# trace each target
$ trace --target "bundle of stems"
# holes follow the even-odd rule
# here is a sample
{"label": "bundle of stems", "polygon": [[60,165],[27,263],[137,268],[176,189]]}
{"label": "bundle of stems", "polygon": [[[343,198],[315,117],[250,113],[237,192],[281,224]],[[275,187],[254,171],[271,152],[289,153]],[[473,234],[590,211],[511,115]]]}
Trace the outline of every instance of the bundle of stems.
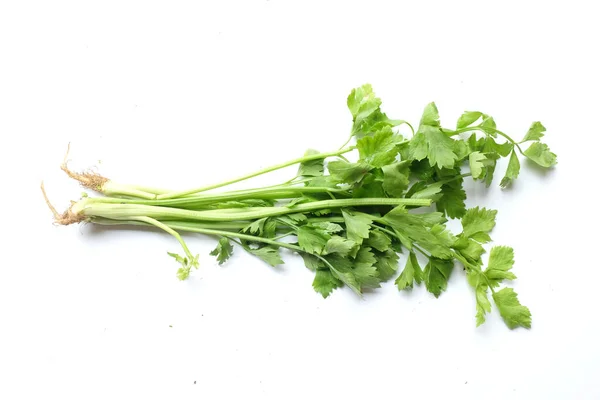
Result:
{"label": "bundle of stems", "polygon": [[[353,118],[350,138],[338,150],[329,152],[307,151],[304,156],[219,183],[178,191],[118,183],[93,172],[74,172],[68,168],[66,158],[61,167],[66,174],[102,196],[85,196],[63,213],[56,211],[42,190],[57,224],[66,225],[83,222],[105,225],[137,225],[154,227],[169,233],[180,243],[184,254],[167,253],[181,264],[176,275],[184,281],[199,264],[199,256],[191,253],[180,232],[194,232],[217,237],[217,247],[211,252],[221,264],[231,256],[234,244],[273,266],[284,263],[280,255],[281,248],[300,254],[306,266],[315,273],[313,288],[325,297],[338,287],[347,286],[358,294],[396,276],[395,284],[403,291],[421,283],[437,297],[445,290],[455,263],[462,264],[469,282],[475,291],[477,324],[481,324],[490,310],[489,290],[507,325],[529,327],[531,320],[529,310],[518,302],[516,293],[510,288],[497,289],[502,281],[516,279],[512,272],[513,254],[511,247],[501,246],[492,247],[488,267],[483,269],[484,244],[491,241],[489,233],[495,225],[496,211],[477,207],[468,210],[465,205],[466,193],[462,186],[465,179],[476,179],[490,186],[498,159],[509,156],[508,167],[500,185],[505,188],[518,176],[520,168],[519,153],[545,169],[556,165],[556,156],[541,140],[546,129],[535,121],[519,143],[497,129],[492,116],[470,110],[462,115],[453,129],[442,128],[435,103],[427,104],[416,132],[407,121],[390,119],[380,110],[381,100],[375,96],[369,84],[352,90],[347,102]],[[227,186],[294,165],[298,166],[297,173],[288,181],[270,186],[238,190],[225,190]],[[449,218],[460,218],[463,229],[460,233],[449,232],[445,224]],[[408,139],[397,130],[400,125],[406,125],[412,133]],[[405,266],[398,276],[398,253],[403,253]],[[348,153],[354,153],[357,162],[347,160]],[[529,147],[523,152],[522,145],[529,142]]]}

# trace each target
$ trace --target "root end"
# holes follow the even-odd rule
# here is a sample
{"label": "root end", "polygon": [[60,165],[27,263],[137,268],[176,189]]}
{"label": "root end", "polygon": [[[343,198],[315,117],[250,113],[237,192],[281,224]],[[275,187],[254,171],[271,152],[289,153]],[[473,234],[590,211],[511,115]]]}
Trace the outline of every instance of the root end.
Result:
{"label": "root end", "polygon": [[69,143],[63,162],[60,167],[69,177],[80,182],[83,187],[103,193],[103,186],[109,179],[102,176],[96,173],[92,172],[86,172],[80,173],[72,171],[68,168],[68,156],[70,148],[70,144]]}
{"label": "root end", "polygon": [[56,209],[50,202],[45,190],[43,182],[41,184],[41,189],[46,203],[50,209],[54,217],[55,223],[61,225],[68,225],[85,221],[85,216],[81,214],[73,213],[72,208],[73,204],[72,203],[68,210],[61,214]]}

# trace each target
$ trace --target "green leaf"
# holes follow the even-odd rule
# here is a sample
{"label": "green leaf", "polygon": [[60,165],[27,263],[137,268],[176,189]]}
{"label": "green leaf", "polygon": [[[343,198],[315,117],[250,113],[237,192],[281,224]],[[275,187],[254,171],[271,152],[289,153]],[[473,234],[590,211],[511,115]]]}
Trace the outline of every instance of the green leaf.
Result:
{"label": "green leaf", "polygon": [[551,167],[557,163],[557,159],[556,154],[552,153],[547,145],[540,142],[533,142],[530,146],[524,153],[525,156],[539,165],[547,168]]}
{"label": "green leaf", "polygon": [[387,234],[377,230],[371,230],[368,238],[364,242],[364,244],[373,248],[381,252],[384,252],[390,248],[392,240],[390,238]]}
{"label": "green leaf", "polygon": [[380,286],[379,274],[377,268],[373,265],[376,263],[376,259],[370,247],[361,247],[358,252],[354,261],[353,271],[357,282],[360,284],[361,288],[366,287],[375,288]]}
{"label": "green leaf", "polygon": [[320,216],[327,215],[332,213],[332,210],[330,209],[320,209],[312,212],[312,214],[317,215],[315,216]]}
{"label": "green leaf", "polygon": [[461,220],[463,228],[463,235],[466,237],[470,237],[480,232],[489,233],[495,225],[495,219],[497,214],[497,210],[490,210],[483,208],[476,207],[468,210]]}
{"label": "green leaf", "polygon": [[178,279],[183,281],[189,278],[190,270],[190,268],[182,267],[178,268],[178,269],[176,274]]}
{"label": "green leaf", "polygon": [[328,233],[337,233],[343,231],[344,229],[341,225],[334,223],[326,221],[327,222],[323,222],[311,223],[310,226],[317,228],[324,231]]}
{"label": "green leaf", "polygon": [[408,153],[408,158],[419,161],[423,160],[427,157],[428,153],[428,143],[427,138],[424,133],[419,132],[413,136],[409,144]]}
{"label": "green leaf", "polygon": [[478,232],[471,235],[470,239],[482,244],[487,243],[491,241],[491,238],[488,233],[484,232]]}
{"label": "green leaf", "polygon": [[466,201],[466,193],[462,187],[463,177],[459,177],[453,181],[448,182],[441,187],[442,196],[436,201],[436,209],[441,212],[445,213],[449,218],[460,218],[465,214],[466,210],[465,199]]}
{"label": "green leaf", "polygon": [[418,215],[423,224],[430,227],[433,227],[434,225],[443,224],[447,222],[447,220],[442,212],[436,212],[419,213]]}
{"label": "green leaf", "polygon": [[454,243],[453,248],[454,248],[471,263],[478,266],[482,265],[481,257],[485,253],[485,249],[479,243],[472,239],[464,237],[461,237]]}
{"label": "green leaf", "polygon": [[334,234],[327,242],[325,247],[324,254],[328,254],[337,253],[343,257],[347,256],[357,244],[353,241]]}
{"label": "green leaf", "polygon": [[331,293],[335,289],[343,286],[343,282],[338,279],[328,270],[317,270],[314,280],[312,285],[315,291],[321,294],[323,298],[327,298]]}
{"label": "green leaf", "polygon": [[484,166],[485,168],[484,161],[488,159],[486,156],[478,151],[473,151],[469,156],[469,165],[473,179],[479,179],[485,177],[485,173]]}
{"label": "green leaf", "polygon": [[508,156],[515,146],[512,143],[507,141],[503,143],[498,143],[491,137],[486,137],[483,142],[482,152],[491,154],[488,154],[488,158],[492,158],[491,155],[495,153],[496,157],[492,157],[495,159]]}
{"label": "green leaf", "polygon": [[329,162],[327,166],[329,172],[332,180],[335,182],[341,183],[354,184],[360,182],[372,168],[372,167],[364,163],[351,163],[341,160]]}
{"label": "green leaf", "polygon": [[437,298],[442,292],[446,290],[448,280],[450,277],[453,267],[453,262],[450,260],[444,260],[433,257],[431,257],[423,272],[423,277],[427,290]]}
{"label": "green leaf", "polygon": [[383,179],[378,176],[374,172],[380,172],[376,170],[366,174],[364,178],[359,184],[354,186],[352,196],[354,198],[372,198],[387,197],[383,189],[382,182]]}
{"label": "green leaf", "polygon": [[442,192],[443,183],[439,182],[433,183],[428,185],[423,182],[417,182],[407,193],[407,197],[410,193],[410,198],[419,199],[432,199],[437,200],[442,196],[435,196]]}
{"label": "green leaf", "polygon": [[374,265],[378,272],[378,276],[381,281],[386,281],[392,278],[396,273],[398,269],[398,260],[399,258],[396,252],[392,250],[388,250],[384,252],[376,254],[377,261]]}
{"label": "green leaf", "polygon": [[540,140],[544,135],[545,130],[546,132],[546,128],[538,121],[534,122],[533,122],[525,136],[522,142],[531,141],[535,141]]}
{"label": "green leaf", "polygon": [[367,214],[357,213],[353,214],[345,210],[342,210],[342,214],[346,225],[347,234],[347,238],[353,241],[358,244],[362,244],[363,240],[369,237],[370,224],[373,222],[373,218]]}
{"label": "green leaf", "polygon": [[410,171],[415,177],[421,181],[428,181],[432,179],[434,175],[436,170],[432,167],[429,164],[426,160],[416,161],[415,159],[410,165]]}
{"label": "green leaf", "polygon": [[362,295],[360,285],[355,276],[352,265],[351,261],[336,254],[334,254],[325,256],[325,258],[329,264],[330,269],[334,276],[340,280],[354,291],[358,296]]}
{"label": "green leaf", "polygon": [[316,187],[337,188],[338,184],[331,179],[331,176],[327,175],[328,176],[323,176],[313,177],[305,183],[306,186],[311,187]]}
{"label": "green leaf", "polygon": [[[323,176],[324,172],[324,159],[317,159],[315,160],[306,161],[300,164],[299,169],[297,175],[300,176],[311,176],[309,177]],[[304,156],[309,156],[319,154],[319,152],[312,149],[310,149],[305,152]]]}
{"label": "green leaf", "polygon": [[510,157],[507,169],[505,175],[501,181],[500,186],[504,188],[510,185],[512,181],[518,177],[520,170],[520,162],[517,155],[515,150],[513,150]]}
{"label": "green leaf", "polygon": [[367,84],[357,88],[353,89],[347,100],[347,104],[353,116],[353,120],[352,135],[358,138],[371,134],[387,127],[392,127],[406,122],[399,120],[391,120],[380,110],[381,100],[374,95],[371,85]]}
{"label": "green leaf", "polygon": [[482,152],[483,148],[486,138],[482,137],[478,138],[476,133],[472,133],[467,140],[467,142],[468,146],[471,151],[477,151]]}
{"label": "green leaf", "polygon": [[458,157],[454,152],[455,147],[454,140],[445,135],[438,127],[428,126],[421,126],[417,134],[412,139],[409,145],[409,154],[412,159],[419,160],[427,157],[430,165],[440,168],[453,168]]}
{"label": "green leaf", "polygon": [[186,266],[188,265],[187,258],[183,257],[178,254],[170,252],[167,252],[167,254],[175,259],[176,261],[184,266]]}
{"label": "green leaf", "polygon": [[478,120],[482,115],[482,113],[477,111],[465,111],[459,118],[457,122],[456,129],[461,129],[471,125],[472,124]]}
{"label": "green leaf", "polygon": [[427,104],[423,112],[422,117],[420,123],[420,127],[423,126],[440,127],[440,120],[439,113],[437,107],[434,102],[430,102],[432,103]]}
{"label": "green leaf", "polygon": [[223,264],[223,263],[229,259],[233,252],[233,248],[228,238],[226,237],[221,237],[218,242],[217,246],[214,250],[210,252],[210,255],[216,256],[219,265]]}
{"label": "green leaf", "polygon": [[517,295],[512,288],[504,288],[492,294],[495,303],[501,315],[507,326],[511,329],[518,327],[531,328],[531,314],[528,308],[520,304]]}
{"label": "green leaf", "polygon": [[494,137],[496,137],[497,133],[496,132],[496,126],[497,128],[495,121],[491,116],[484,114],[482,114],[482,121],[480,125],[479,125],[485,132]]}
{"label": "green leaf", "polygon": [[263,232],[264,226],[268,218],[262,218],[252,222],[242,229],[242,232],[249,232],[253,234],[257,234],[257,232],[260,236]]}
{"label": "green leaf", "polygon": [[272,218],[270,218],[265,222],[263,232],[263,236],[267,238],[271,238],[275,237],[278,225],[276,220]]}
{"label": "green leaf", "polygon": [[455,141],[449,138],[440,128],[439,115],[437,108],[433,102],[426,106],[421,119],[419,128],[416,134],[414,135],[409,144],[409,158],[416,160],[421,160],[427,157],[430,165],[433,166],[452,168],[458,157],[454,152],[455,146]]}
{"label": "green leaf", "polygon": [[394,161],[398,152],[396,145],[398,142],[402,141],[402,137],[394,134],[390,126],[383,129],[370,136],[364,136],[357,141],[357,148],[359,152],[360,160],[366,164],[376,167],[381,167]]}
{"label": "green leaf", "polygon": [[412,289],[415,281],[417,282],[417,284],[421,282],[423,278],[423,272],[414,253],[410,252],[403,270],[399,276],[395,281],[395,283],[399,290]]}
{"label": "green leaf", "polygon": [[307,219],[306,215],[301,213],[291,213],[293,214],[288,214],[284,216],[288,218],[288,219],[296,223],[304,221]]}
{"label": "green leaf", "polygon": [[453,150],[457,157],[458,162],[459,161],[464,160],[470,154],[471,150],[466,142],[462,140],[454,140],[453,142],[454,148]]}
{"label": "green leaf", "polygon": [[199,255],[193,256],[190,255],[191,258],[183,257],[175,253],[167,252],[167,254],[175,259],[179,263],[183,266],[177,270],[177,275],[178,279],[182,280],[186,280],[189,276],[192,267],[197,269],[199,266],[199,260],[198,262]]}
{"label": "green leaf", "polygon": [[347,99],[347,105],[353,117],[353,121],[360,121],[365,119],[378,110],[381,104],[381,100],[376,97],[370,84],[365,84],[360,87],[353,89]]}
{"label": "green leaf", "polygon": [[476,326],[482,325],[485,321],[485,317],[486,313],[491,313],[491,304],[488,298],[487,291],[487,287],[483,285],[478,285],[475,290],[476,300]]}
{"label": "green leaf", "polygon": [[447,229],[445,225],[437,224],[431,227],[430,231],[444,246],[451,247],[457,240],[455,236]]}
{"label": "green leaf", "polygon": [[[417,214],[410,214],[398,207],[387,213],[383,218],[386,224],[394,228],[396,233],[401,239],[403,244],[410,249],[411,242],[416,242],[424,249],[435,257],[443,259],[451,259],[455,256],[453,252],[444,242],[444,237],[438,236],[427,229],[427,223],[422,217]],[[406,236],[409,240],[403,239],[401,235]]]}
{"label": "green leaf", "polygon": [[314,254],[321,254],[325,248],[326,245],[331,236],[327,233],[322,230],[307,226],[300,226],[297,231],[298,243],[301,248],[309,253]]}
{"label": "green leaf", "polygon": [[383,188],[390,196],[397,197],[401,197],[409,184],[409,173],[410,161],[403,161],[396,163],[382,166],[383,176]]}
{"label": "green leaf", "polygon": [[376,111],[372,113],[369,117],[362,120],[357,120],[353,125],[352,131],[352,135],[358,138],[371,135],[375,132],[380,131],[389,127],[393,127],[403,123],[403,121],[395,120],[390,120],[386,114],[377,109]]}
{"label": "green leaf", "polygon": [[316,271],[319,269],[325,268],[326,267],[322,260],[315,256],[311,254],[303,252],[299,252],[300,255],[303,259],[305,265],[308,269],[312,271]]}
{"label": "green leaf", "polygon": [[271,246],[266,246],[256,249],[249,249],[249,252],[256,256],[260,258],[268,264],[274,266],[280,265],[284,263],[280,256],[278,248],[270,247]]}
{"label": "green leaf", "polygon": [[484,273],[492,287],[498,287],[501,281],[505,280],[513,280],[517,277],[510,271],[514,263],[514,251],[511,247],[505,246],[496,246],[491,249],[488,266]]}
{"label": "green leaf", "polygon": [[497,159],[495,158],[488,158],[488,163],[485,167],[485,171],[483,181],[485,183],[486,187],[490,186],[493,180],[493,177],[497,163]]}

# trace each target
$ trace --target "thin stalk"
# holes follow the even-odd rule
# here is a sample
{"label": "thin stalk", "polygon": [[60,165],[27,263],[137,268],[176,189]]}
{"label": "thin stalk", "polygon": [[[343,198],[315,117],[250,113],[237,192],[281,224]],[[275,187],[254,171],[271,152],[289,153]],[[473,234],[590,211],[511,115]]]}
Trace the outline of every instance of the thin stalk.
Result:
{"label": "thin stalk", "polygon": [[249,235],[236,232],[200,228],[191,226],[174,221],[164,223],[168,226],[173,229],[184,231],[206,234],[208,235],[223,236],[230,238],[236,238],[249,241],[260,242],[276,246],[290,249],[296,251],[301,252],[305,251],[301,247],[291,244],[283,242],[279,242],[272,239]]}
{"label": "thin stalk", "polygon": [[178,241],[182,247],[185,253],[189,260],[193,260],[194,257],[187,246],[185,242],[181,237],[180,234],[167,225],[156,220],[145,216],[141,216],[139,217],[132,217],[131,219],[135,221],[140,221],[159,228],[165,231],[175,237]]}
{"label": "thin stalk", "polygon": [[124,204],[135,204],[159,206],[186,207],[190,207],[210,204],[227,201],[233,201],[249,199],[266,199],[277,200],[297,197],[299,194],[308,193],[320,193],[341,192],[346,189],[322,187],[307,187],[303,186],[293,187],[275,186],[270,188],[263,188],[242,190],[238,191],[213,194],[200,194],[193,196],[159,200],[139,199],[128,199],[109,197],[90,198],[90,202],[101,203]]}
{"label": "thin stalk", "polygon": [[460,179],[458,178],[463,178],[468,177],[473,175],[470,173],[465,173],[460,175],[459,175],[443,180],[434,182],[431,184],[446,184],[453,181]]}
{"label": "thin stalk", "polygon": [[352,131],[347,140],[340,148],[340,150],[346,147],[350,142],[354,136],[354,132]]}
{"label": "thin stalk", "polygon": [[[169,189],[150,187],[139,185],[123,185],[124,187],[156,195],[166,194],[174,191]],[[271,185],[262,187],[261,189],[273,188],[277,187],[281,188],[288,187],[293,184],[294,185],[303,183],[308,181],[312,179],[312,177],[308,178],[304,178],[296,180],[297,176],[282,184]],[[234,193],[240,191],[251,190],[249,189],[243,189],[227,192],[230,193]],[[194,197],[194,194],[192,194],[184,197]]]}
{"label": "thin stalk", "polygon": [[371,224],[371,225],[374,229],[379,230],[388,234],[400,240],[400,239],[396,233],[386,228],[379,226],[380,225]]}
{"label": "thin stalk", "polygon": [[156,194],[147,192],[130,185],[125,185],[119,184],[109,180],[102,185],[101,192],[108,196],[113,196],[117,195],[122,196],[145,199],[154,199],[156,196]]}
{"label": "thin stalk", "polygon": [[294,159],[284,163],[265,168],[255,172],[236,178],[220,183],[183,191],[176,191],[155,196],[158,199],[167,199],[179,197],[201,192],[225,186],[245,180],[270,172],[307,161],[322,159],[343,154],[353,150],[354,146],[344,149],[333,152],[316,154]]}
{"label": "thin stalk", "polygon": [[296,232],[292,230],[288,232],[277,236],[272,239],[274,240],[278,240],[295,234]]}
{"label": "thin stalk", "polygon": [[431,205],[431,199],[359,198],[357,199],[348,199],[326,200],[300,204],[290,208],[286,207],[252,207],[240,209],[228,209],[204,211],[197,211],[168,207],[153,206],[134,204],[106,204],[90,202],[86,199],[82,200],[74,205],[72,209],[73,213],[91,217],[96,216],[113,219],[130,219],[135,216],[146,216],[157,219],[164,220],[226,221],[233,221],[250,220],[296,213],[304,213],[321,209],[351,207],[385,205],[396,206],[400,205],[415,206],[427,206]]}
{"label": "thin stalk", "polygon": [[345,221],[343,217],[315,217],[313,218],[307,218],[306,222],[309,223],[329,222],[336,223],[344,223]]}
{"label": "thin stalk", "polygon": [[[246,227],[249,224],[246,222],[197,222],[199,221],[190,222],[178,221],[178,224],[182,224],[185,223],[191,227],[195,227],[203,229],[222,230],[227,230],[238,231]],[[98,225],[105,225],[109,226],[116,225],[124,225],[124,220],[117,220],[100,217],[93,217],[91,222]],[[146,226],[147,224],[143,223],[139,223],[135,221],[132,221],[131,225],[137,225]],[[167,225],[171,222],[167,220],[162,222]]]}
{"label": "thin stalk", "polygon": [[462,263],[466,268],[479,274],[483,279],[491,290],[492,294],[495,293],[493,286],[486,275],[485,275],[481,269],[481,268],[476,267],[467,261],[465,257],[464,257],[460,254],[458,252],[454,251],[454,255],[456,259]]}
{"label": "thin stalk", "polygon": [[472,127],[468,127],[459,129],[454,131],[455,134],[459,134],[461,133],[473,131],[479,131],[484,133],[487,135],[490,133],[486,132],[490,130],[492,131],[499,135],[500,135],[506,139],[515,146],[516,146],[520,153],[523,154],[523,151],[519,144],[519,143],[514,140],[509,136],[501,131],[491,128],[486,128],[484,129],[478,126],[474,126]]}

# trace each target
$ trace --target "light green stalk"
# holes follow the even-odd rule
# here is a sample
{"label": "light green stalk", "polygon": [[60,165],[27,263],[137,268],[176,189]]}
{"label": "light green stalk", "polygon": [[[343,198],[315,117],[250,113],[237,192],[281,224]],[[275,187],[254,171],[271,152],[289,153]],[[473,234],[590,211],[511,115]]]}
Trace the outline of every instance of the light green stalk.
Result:
{"label": "light green stalk", "polygon": [[100,203],[84,199],[74,205],[71,210],[75,214],[79,214],[89,217],[102,217],[112,219],[130,219],[134,217],[145,216],[160,220],[181,220],[204,221],[239,221],[250,220],[296,213],[304,213],[324,209],[334,209],[348,207],[371,206],[380,206],[384,205],[395,206],[403,205],[408,206],[430,206],[432,199],[378,198],[358,198],[356,199],[347,199],[327,200],[298,204],[292,207],[257,207],[200,211],[188,210],[176,208],[133,204],[112,204]]}
{"label": "light green stalk", "polygon": [[219,183],[183,191],[178,191],[157,195],[155,199],[168,199],[175,198],[202,192],[236,183],[245,180],[270,172],[293,165],[314,160],[323,159],[330,157],[338,156],[351,151],[354,150],[354,146],[344,149],[327,153],[320,153],[302,157],[269,167],[243,176]]}

